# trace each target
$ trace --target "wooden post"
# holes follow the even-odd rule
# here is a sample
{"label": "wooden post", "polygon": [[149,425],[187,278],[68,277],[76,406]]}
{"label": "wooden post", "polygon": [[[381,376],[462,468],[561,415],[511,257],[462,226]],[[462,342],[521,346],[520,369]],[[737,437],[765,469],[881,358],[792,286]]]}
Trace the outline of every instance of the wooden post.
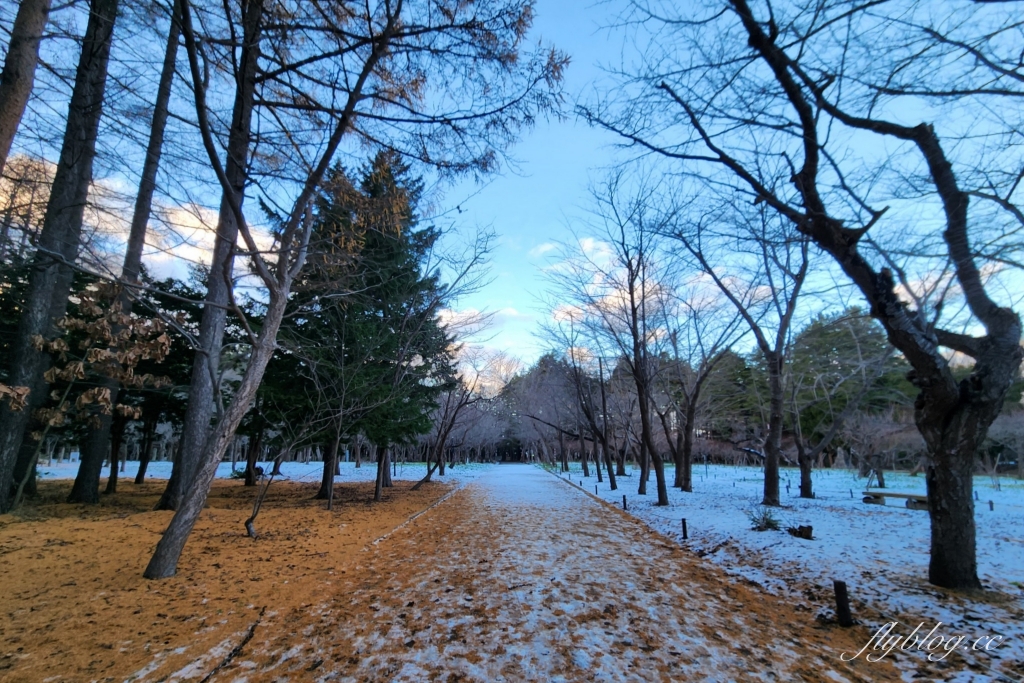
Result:
{"label": "wooden post", "polygon": [[682,534],[683,540],[687,540],[688,538],[687,521],[684,517],[681,521],[682,527]]}
{"label": "wooden post", "polygon": [[598,494],[598,487],[595,483],[595,496],[599,495]]}
{"label": "wooden post", "polygon": [[847,586],[845,581],[833,580],[836,603],[836,611],[838,623],[843,627],[849,627],[853,625],[853,620],[851,614]]}
{"label": "wooden post", "polygon": [[989,502],[989,505],[990,511],[994,511],[994,503],[991,499]]}
{"label": "wooden post", "polygon": [[626,509],[627,511],[627,505],[626,496],[624,493],[622,503],[624,512]]}

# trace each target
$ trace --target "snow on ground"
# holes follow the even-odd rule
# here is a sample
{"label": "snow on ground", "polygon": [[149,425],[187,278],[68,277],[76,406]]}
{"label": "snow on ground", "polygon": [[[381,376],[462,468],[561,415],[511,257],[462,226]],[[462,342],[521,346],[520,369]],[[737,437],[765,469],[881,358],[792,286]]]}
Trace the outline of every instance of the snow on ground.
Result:
{"label": "snow on ground", "polygon": [[[751,529],[750,512],[760,509],[764,477],[759,467],[694,465],[692,494],[669,488],[670,507],[656,507],[656,482],[652,472],[646,496],[637,495],[638,470],[618,479],[618,491],[610,491],[608,480],[598,485],[594,469],[583,478],[580,463],[573,463],[569,475],[559,474],[594,495],[620,508],[625,493],[629,512],[735,575],[756,582],[775,594],[832,606],[832,579],[844,580],[848,585],[856,617],[876,628],[896,619],[900,624],[895,633],[909,634],[921,621],[928,630],[941,620],[940,633],[977,637],[1001,634],[1004,641],[990,653],[965,652],[965,658],[979,666],[1015,672],[1005,680],[1024,681],[1024,536],[1024,481],[1001,476],[998,488],[990,477],[975,477],[979,577],[990,593],[971,598],[937,589],[926,582],[929,554],[929,520],[927,511],[906,509],[903,499],[889,498],[885,506],[862,503],[865,480],[849,470],[821,470],[813,472],[815,499],[798,498],[799,471],[784,467],[781,482],[783,507],[773,511],[783,530],[758,532]],[[893,492],[924,493],[924,478],[903,473],[885,473],[887,488]],[[812,525],[814,540],[798,539],[784,530],[799,525]],[[916,669],[912,659],[901,659],[908,681]],[[686,518],[689,540],[682,542],[681,519]],[[670,487],[675,471],[669,466],[665,470]],[[950,680],[984,680],[973,672],[967,678]]]}
{"label": "snow on ground", "polygon": [[504,464],[493,469],[367,552],[364,560],[334,575],[333,595],[324,603],[266,619],[242,654],[213,678],[214,682],[247,679],[252,683],[285,680],[381,682],[620,681],[857,681],[894,680],[890,662],[842,661],[839,653],[858,649],[863,629],[825,628],[787,602],[746,586],[647,530],[639,521],[605,507],[535,467]]}
{"label": "snow on ground", "polygon": [[[276,479],[300,482],[319,483],[323,472],[323,462],[284,462],[281,466],[281,475]],[[487,470],[490,464],[461,464],[447,468],[443,477],[434,472],[434,481],[462,484],[471,481]],[[355,462],[341,462],[340,467],[341,474],[335,477],[336,483],[374,481],[376,476],[375,462],[363,462],[361,467],[355,467]],[[79,461],[74,460],[49,464],[41,463],[38,468],[40,479],[72,479],[77,475]],[[426,473],[426,463],[398,463],[393,478],[400,480],[420,480]],[[147,479],[166,479],[170,477],[172,463],[168,461],[150,462],[147,471]],[[139,461],[128,461],[118,476],[124,480],[133,480],[138,471]],[[232,477],[232,466],[229,461],[219,464],[216,477],[226,479]],[[240,462],[233,466],[239,477],[244,468],[244,462]],[[259,463],[268,474],[272,469],[273,462]],[[109,468],[104,467],[102,476],[108,476]]]}

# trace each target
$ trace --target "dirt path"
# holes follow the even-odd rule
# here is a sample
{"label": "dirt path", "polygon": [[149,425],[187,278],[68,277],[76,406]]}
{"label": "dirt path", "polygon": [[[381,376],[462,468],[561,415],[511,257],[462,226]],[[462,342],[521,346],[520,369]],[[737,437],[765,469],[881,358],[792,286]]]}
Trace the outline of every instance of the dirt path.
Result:
{"label": "dirt path", "polygon": [[899,680],[889,663],[841,662],[840,652],[857,652],[871,637],[866,628],[841,629],[816,623],[810,609],[786,604],[734,580],[620,512],[594,500],[543,471],[529,466],[500,466],[368,550],[364,558],[338,583],[335,595],[319,606],[267,614],[247,646],[211,680],[422,681],[680,681]]}

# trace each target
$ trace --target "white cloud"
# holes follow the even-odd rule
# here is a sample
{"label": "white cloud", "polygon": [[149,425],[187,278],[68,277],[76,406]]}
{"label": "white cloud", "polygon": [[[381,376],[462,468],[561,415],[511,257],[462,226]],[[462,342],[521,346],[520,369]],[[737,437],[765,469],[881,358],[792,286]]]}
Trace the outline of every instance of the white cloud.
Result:
{"label": "white cloud", "polygon": [[545,242],[534,247],[528,252],[530,256],[535,258],[543,256],[557,249],[559,245],[549,242]]}
{"label": "white cloud", "polygon": [[584,237],[579,240],[579,245],[582,252],[589,260],[599,264],[606,262],[614,257],[614,252],[611,246],[607,242],[589,237]]}

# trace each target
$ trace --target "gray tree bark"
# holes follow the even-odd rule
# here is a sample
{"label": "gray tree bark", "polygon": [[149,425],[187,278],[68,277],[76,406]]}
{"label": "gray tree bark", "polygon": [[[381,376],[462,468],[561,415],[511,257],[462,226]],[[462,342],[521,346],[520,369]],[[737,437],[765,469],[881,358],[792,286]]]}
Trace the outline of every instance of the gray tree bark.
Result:
{"label": "gray tree bark", "polygon": [[[222,196],[217,225],[216,240],[207,282],[207,292],[200,325],[199,346],[193,363],[186,414],[183,420],[181,457],[175,464],[178,476],[171,478],[158,504],[158,509],[177,509],[203,458],[203,448],[215,409],[216,381],[232,286],[231,281],[238,230],[237,218],[226,196]],[[244,187],[251,134],[251,123],[256,89],[255,84],[262,32],[263,3],[258,0],[249,5],[245,14],[243,29],[244,33],[236,92],[225,167],[225,174],[233,192],[240,205],[244,199]]]}
{"label": "gray tree bark", "polygon": [[73,265],[78,255],[84,211],[92,178],[92,169],[99,123],[101,116],[111,42],[119,0],[91,0],[89,18],[70,102],[64,139],[29,281],[29,291],[13,347],[9,384],[30,387],[29,406],[21,411],[11,411],[7,405],[0,407],[0,513],[9,509],[14,465],[33,411],[46,399],[46,384],[41,377],[51,363],[48,354],[36,349],[32,341],[38,334],[48,339],[57,335],[56,320],[64,315],[74,273]]}
{"label": "gray tree bark", "polygon": [[773,352],[763,352],[768,369],[769,391],[769,418],[767,434],[763,445],[765,476],[762,505],[779,506],[781,502],[780,494],[779,471],[782,450],[781,443],[784,415],[784,405],[783,370],[784,358],[781,354]]}
{"label": "gray tree bark", "polygon": [[[975,589],[981,586],[977,575],[976,532],[972,491],[975,457],[1002,405],[1024,357],[1021,319],[1011,308],[999,306],[988,294],[969,239],[968,207],[970,195],[962,189],[933,125],[924,122],[910,127],[886,120],[849,115],[826,96],[825,88],[806,75],[753,15],[747,0],[731,0],[749,38],[748,43],[770,68],[799,117],[805,156],[801,169],[791,177],[807,214],[787,205],[769,192],[762,193],[775,210],[788,217],[838,264],[871,304],[871,314],[885,327],[890,343],[901,351],[914,370],[907,376],[920,391],[915,401],[915,422],[928,447],[930,458],[926,472],[931,533],[929,582],[946,588]],[[870,225],[856,230],[830,215],[818,190],[820,151],[817,130],[821,110],[849,127],[912,143],[920,154],[943,207],[945,226],[942,236],[969,311],[985,327],[985,336],[973,336],[940,329],[900,300],[891,270],[877,270],[859,252],[857,244]],[[958,382],[940,346],[962,352],[976,361],[970,376]]]}
{"label": "gray tree bark", "polygon": [[260,332],[235,397],[209,435],[202,449],[205,456],[192,484],[185,489],[180,505],[160,541],[144,573],[145,578],[166,578],[174,575],[181,552],[204,506],[219,464],[226,450],[232,441],[239,424],[249,409],[251,401],[259,387],[264,373],[276,346],[275,341],[287,300],[272,293],[266,316],[266,324]]}
{"label": "gray tree bark", "polygon": [[[174,74],[180,29],[178,17],[180,10],[177,0],[173,6],[163,65],[151,125],[146,155],[134,208],[129,237],[121,274],[125,286],[118,298],[123,313],[127,315],[132,312],[133,298],[128,288],[138,283],[145,240],[156,182],[168,114],[168,106]],[[112,428],[112,416],[100,415],[99,424],[89,428],[83,444],[80,467],[68,502],[98,503],[100,468],[95,461],[101,463],[109,450]],[[110,391],[111,405],[116,405],[120,384],[112,379],[105,379],[102,384]]]}
{"label": "gray tree bark", "polygon": [[0,74],[0,175],[4,170],[14,137],[23,115],[33,86],[42,34],[47,22],[52,0],[22,0],[12,28],[3,70]]}
{"label": "gray tree bark", "polygon": [[336,431],[329,448],[324,454],[322,479],[320,488],[315,498],[321,500],[328,500],[332,498],[332,492],[337,465],[337,455],[342,435],[339,427]]}

